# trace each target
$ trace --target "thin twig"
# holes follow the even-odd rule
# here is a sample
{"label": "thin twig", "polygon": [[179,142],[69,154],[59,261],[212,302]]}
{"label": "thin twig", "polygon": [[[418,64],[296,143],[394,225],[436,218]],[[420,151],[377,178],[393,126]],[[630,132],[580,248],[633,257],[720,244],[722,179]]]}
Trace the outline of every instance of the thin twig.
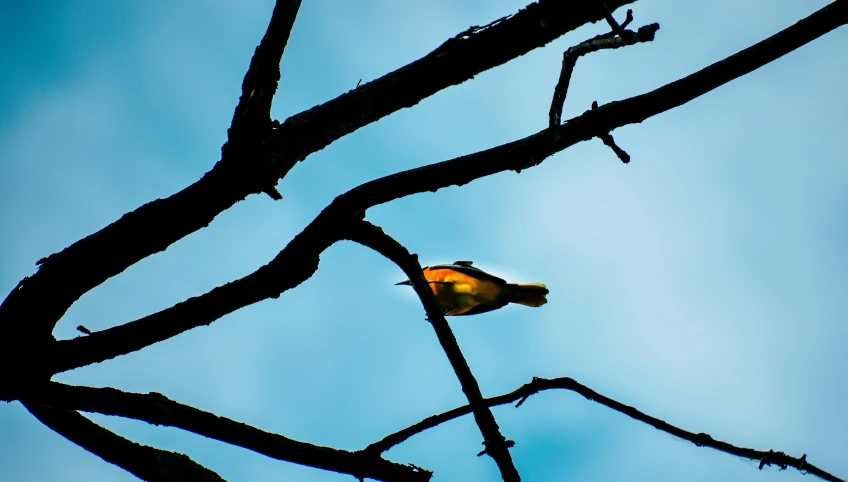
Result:
{"label": "thin twig", "polygon": [[612,149],[613,151],[622,162],[626,164],[631,161],[630,155],[616,144],[612,135],[608,133],[604,134],[599,134],[598,136],[602,141],[606,145]]}
{"label": "thin twig", "polygon": [[[594,0],[595,4],[600,8],[603,13],[605,19],[613,32],[613,33],[617,35],[623,39],[626,39],[631,32],[626,32],[620,24],[614,19],[612,13],[604,2],[600,0]],[[628,12],[632,12],[629,9]]]}
{"label": "thin twig", "polygon": [[[626,164],[630,162],[631,159],[629,154],[618,146],[615,142],[613,136],[609,133],[602,133],[597,136],[602,140],[602,142],[606,145],[612,149],[613,151],[622,162]],[[597,109],[598,105],[596,100],[592,104],[592,109]]]}
{"label": "thin twig", "polygon": [[513,462],[508,449],[514,442],[505,440],[492,413],[485,404],[480,388],[461,351],[451,329],[442,312],[424,276],[416,255],[410,254],[406,248],[376,226],[364,220],[347,234],[346,238],[361,244],[374,250],[392,261],[404,271],[424,307],[428,319],[435,331],[438,339],[449,360],[467,398],[476,422],[484,438],[484,451],[479,454],[488,453],[495,461],[505,482],[520,482],[520,476]]}
{"label": "thin twig", "polygon": [[602,34],[571,47],[564,52],[560,75],[554,90],[549,116],[549,127],[552,133],[556,134],[560,121],[572,74],[578,58],[584,55],[604,49],[614,49],[635,44],[654,40],[656,31],[660,28],[658,23],[642,26],[637,32],[626,30],[622,36],[615,36],[613,32]]}
{"label": "thin twig", "polygon": [[143,480],[151,482],[227,482],[220,475],[194,461],[185,455],[135,443],[112,432],[89,420],[75,411],[59,409],[40,405],[36,403],[24,402],[25,407],[40,421],[67,439],[106,461],[124,469]]}
{"label": "thin twig", "polygon": [[50,381],[35,392],[27,400],[36,400],[41,404],[64,409],[92,412],[140,420],[151,424],[175,427],[226,443],[244,448],[275,459],[336,472],[386,481],[415,481],[426,482],[432,476],[430,472],[385,460],[378,454],[365,454],[309,444],[272,433],[174,401],[158,393],[143,394],[126,392],[112,388],[98,388],[68,385]]}
{"label": "thin twig", "polygon": [[[531,396],[542,391],[557,389],[569,390],[579,394],[590,400],[605,406],[651,426],[657,429],[693,443],[698,446],[708,447],[743,458],[760,461],[759,469],[767,465],[775,465],[782,468],[792,467],[806,473],[812,474],[830,482],[846,482],[806,461],[806,454],[796,458],[781,452],[771,450],[765,451],[735,446],[727,442],[717,440],[705,433],[695,433],[680,428],[598,393],[568,377],[549,379],[533,377],[532,381],[511,392],[491,398],[483,399],[483,403],[490,407],[516,402],[518,407]],[[368,446],[364,452],[382,453],[417,434],[446,422],[471,413],[471,405],[465,405],[439,414],[428,417],[417,423],[392,434]]]}

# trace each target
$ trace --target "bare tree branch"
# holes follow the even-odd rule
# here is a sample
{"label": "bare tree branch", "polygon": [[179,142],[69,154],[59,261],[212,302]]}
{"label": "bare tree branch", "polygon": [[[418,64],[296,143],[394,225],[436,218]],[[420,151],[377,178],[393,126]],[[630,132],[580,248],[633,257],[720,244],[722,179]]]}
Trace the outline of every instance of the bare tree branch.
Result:
{"label": "bare tree branch", "polygon": [[84,337],[58,342],[48,368],[50,372],[66,370],[111,358],[168,338],[186,330],[209,323],[229,312],[268,297],[274,297],[307,279],[317,268],[318,256],[322,250],[341,238],[344,227],[363,217],[366,209],[409,195],[467,183],[479,178],[507,170],[519,171],[537,165],[554,153],[622,126],[638,122],[687,102],[759,67],[848,22],[848,0],[838,0],[783,31],[702,70],[645,94],[608,104],[589,111],[559,126],[556,138],[552,137],[547,128],[523,139],[472,154],[391,175],[365,183],[338,197],[270,263],[249,276],[150,316]]}
{"label": "bare tree branch", "polygon": [[362,222],[348,233],[347,238],[370,248],[383,255],[400,267],[409,278],[425,310],[428,320],[432,325],[441,344],[468,400],[476,422],[484,438],[484,451],[479,454],[488,453],[495,461],[505,482],[513,482],[520,481],[520,476],[513,462],[508,449],[515,443],[507,440],[500,432],[498,425],[491,411],[485,404],[480,388],[461,351],[451,329],[422,273],[423,269],[418,261],[417,256],[409,253],[407,249],[376,226],[366,221]]}
{"label": "bare tree branch", "polygon": [[227,482],[223,478],[211,470],[195,462],[186,455],[135,443],[116,434],[100,426],[74,411],[53,408],[25,401],[24,406],[40,421],[67,439],[106,461],[122,468],[143,480],[151,482]]}
{"label": "bare tree branch", "polygon": [[97,388],[67,385],[50,381],[31,396],[41,404],[64,409],[92,412],[141,420],[156,425],[172,426],[256,452],[275,459],[351,475],[386,481],[427,481],[432,476],[430,472],[385,460],[378,454],[359,452],[353,452],[315,445],[291,439],[176,402],[158,393],[142,394],[125,392],[112,388]]}
{"label": "bare tree branch", "polygon": [[[629,154],[617,145],[613,137],[610,133],[602,133],[597,136],[602,140],[602,142],[610,148],[624,164],[630,163],[630,158]],[[592,103],[592,109],[597,109],[598,106],[596,101]]]}
{"label": "bare tree branch", "polygon": [[[604,20],[604,13],[588,1],[564,2],[560,0],[541,0],[529,5],[512,16],[497,20],[484,27],[472,27],[450,39],[429,54],[410,64],[321,105],[287,119],[279,129],[278,144],[281,155],[277,167],[281,178],[300,160],[359,128],[400,109],[412,106],[447,86],[460,84],[487,70],[507,62],[551,41],[583,24]],[[606,5],[614,10],[636,0],[610,0]]]}
{"label": "bare tree branch", "polygon": [[222,147],[221,165],[236,164],[235,170],[241,170],[246,174],[251,173],[256,182],[262,186],[262,190],[275,200],[283,199],[276,189],[277,178],[269,168],[270,158],[265,139],[272,131],[271,110],[273,98],[277,90],[280,74],[280,63],[302,0],[277,0],[269,25],[263,38],[255,51],[242,85],[242,93],[232,119],[231,126],[228,130],[228,140]]}
{"label": "bare tree branch", "polygon": [[164,310],[124,324],[84,336],[54,343],[49,370],[55,373],[99,362],[135,351],[177,335],[190,329],[209,324],[221,317],[238,309],[268,298],[273,298],[307,280],[318,269],[319,254],[341,238],[341,229],[345,228],[345,217],[353,216],[331,205],[297,236],[270,262],[247,276],[215,288],[207,293],[184,301]]}
{"label": "bare tree branch", "polygon": [[[172,196],[147,203],[106,227],[39,261],[40,268],[33,276],[24,278],[0,306],[2,328],[16,344],[27,343],[32,345],[23,352],[32,354],[28,360],[19,359],[14,363],[42,376],[49,371],[39,354],[53,341],[50,332],[69,307],[86,292],[144,258],[164,249],[181,238],[208,225],[217,215],[252,193],[266,192],[275,197],[274,185],[295,163],[339,138],[402,108],[411,106],[439,91],[546,44],[557,37],[586,23],[601,20],[600,12],[581,2],[562,2],[558,0],[540,0],[515,14],[484,28],[474,27],[459,34],[423,58],[326,103],[290,118],[275,130],[270,119],[246,123],[259,126],[258,132],[247,136],[259,143],[234,141],[233,134],[245,131],[235,122],[228,144],[222,148],[222,159],[197,182]],[[236,121],[246,112],[264,112],[269,109],[278,73],[271,65],[285,45],[298,2],[279,0],[267,32],[259,48],[243,85],[245,89],[234,115]],[[24,383],[18,371],[3,375],[2,385],[10,387]],[[245,164],[233,161],[231,154],[262,159]],[[616,8],[636,0],[609,0],[609,7]],[[253,105],[257,91],[262,99]]]}
{"label": "bare tree branch", "polygon": [[[576,392],[584,397],[672,435],[691,442],[698,446],[710,447],[723,452],[743,458],[759,461],[761,470],[765,465],[775,465],[783,469],[793,467],[803,472],[815,475],[825,480],[833,482],[846,482],[806,461],[806,454],[796,458],[782,452],[758,450],[740,447],[712,438],[709,434],[689,432],[600,394],[568,377],[549,379],[533,377],[532,381],[511,392],[491,398],[483,399],[483,403],[490,407],[507,404],[518,401],[518,407],[530,396],[543,391],[554,389],[561,389]],[[428,417],[413,425],[392,434],[368,446],[364,452],[382,453],[417,434],[446,422],[471,413],[471,405],[467,405]]]}
{"label": "bare tree branch", "polygon": [[232,119],[230,137],[238,130],[247,127],[244,123],[245,119],[252,118],[260,120],[270,120],[272,102],[277,89],[280,78],[280,63],[302,0],[277,0],[269,25],[263,38],[255,51],[242,85],[242,93]]}
{"label": "bare tree branch", "polygon": [[641,27],[636,33],[630,30],[622,30],[625,36],[616,36],[615,32],[610,32],[594,37],[568,49],[564,52],[560,76],[554,90],[549,116],[549,128],[556,134],[556,127],[560,124],[561,116],[571,77],[578,58],[584,55],[604,49],[614,49],[638,43],[653,41],[656,31],[661,27],[656,23]]}

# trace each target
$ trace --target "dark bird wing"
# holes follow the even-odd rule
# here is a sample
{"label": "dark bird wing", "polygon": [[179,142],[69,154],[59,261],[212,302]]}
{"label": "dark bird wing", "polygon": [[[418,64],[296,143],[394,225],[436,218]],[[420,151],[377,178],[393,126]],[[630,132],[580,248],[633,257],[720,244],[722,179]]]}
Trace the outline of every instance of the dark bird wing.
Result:
{"label": "dark bird wing", "polygon": [[451,269],[468,275],[480,279],[492,281],[501,284],[506,284],[506,281],[500,278],[490,274],[473,266],[471,261],[457,261],[452,264],[445,264],[432,266],[428,267],[432,270],[441,269]]}
{"label": "dark bird wing", "polygon": [[475,306],[471,309],[466,312],[459,315],[452,315],[455,316],[462,316],[479,314],[499,309],[506,305],[507,303],[496,305],[487,305],[479,304]]}

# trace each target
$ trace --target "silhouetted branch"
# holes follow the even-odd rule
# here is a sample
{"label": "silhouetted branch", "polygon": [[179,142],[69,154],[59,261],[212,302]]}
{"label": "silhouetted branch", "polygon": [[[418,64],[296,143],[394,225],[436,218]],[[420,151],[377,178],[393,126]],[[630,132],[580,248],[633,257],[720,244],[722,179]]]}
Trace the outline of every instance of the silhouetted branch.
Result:
{"label": "silhouetted branch", "polygon": [[571,77],[578,58],[584,55],[604,49],[613,49],[635,44],[654,40],[655,33],[661,27],[656,22],[642,27],[636,32],[619,28],[623,35],[617,36],[615,31],[602,34],[571,47],[564,52],[560,76],[554,91],[549,116],[549,128],[556,134],[556,127],[560,124],[561,116]]}
{"label": "silhouetted branch", "polygon": [[283,199],[275,187],[278,179],[270,167],[271,158],[265,140],[271,134],[272,124],[270,115],[273,98],[277,90],[280,73],[280,63],[302,0],[277,0],[269,25],[263,38],[255,51],[242,84],[242,92],[228,132],[228,140],[222,147],[221,165],[236,164],[235,169],[242,171],[256,183],[262,186],[262,190],[275,200]]}
{"label": "silhouetted branch", "polygon": [[[260,126],[251,139],[263,140],[270,135],[274,140],[265,145],[234,142],[232,137],[222,150],[222,160],[198,181],[172,196],[147,203],[104,228],[39,261],[40,268],[33,276],[25,278],[0,306],[0,324],[7,337],[0,341],[13,340],[29,358],[18,355],[14,362],[4,359],[9,350],[0,348],[0,366],[24,366],[28,371],[42,375],[47,372],[42,354],[51,342],[50,332],[69,307],[86,292],[146,257],[163,250],[181,238],[206,226],[219,214],[250,194],[264,192],[276,197],[271,188],[299,161],[336,140],[397,110],[414,105],[441,90],[472,78],[476,75],[535,49],[586,23],[601,20],[600,11],[582,2],[562,2],[558,0],[541,0],[526,7],[511,17],[485,28],[472,28],[449,40],[425,57],[328,102],[291,117],[276,129],[270,118],[249,123]],[[271,58],[281,54],[296,11],[297,2],[279,0],[263,41],[269,48],[260,47],[256,53],[262,60],[251,61],[252,70],[263,74],[245,76],[244,91],[234,116],[235,121],[245,112],[254,112],[251,92],[264,92],[255,107],[263,113],[269,108],[276,72]],[[0,384],[8,388],[21,383],[19,373],[0,373]],[[616,8],[636,0],[609,0],[609,8]],[[259,158],[242,162],[231,159],[230,149],[234,155]]]}
{"label": "silhouetted branch", "polygon": [[266,33],[255,51],[242,83],[242,94],[234,113],[231,125],[233,130],[239,129],[246,119],[253,118],[270,121],[271,106],[281,76],[280,69],[280,63],[302,0],[277,0]]}
{"label": "silhouetted branch", "polygon": [[298,285],[312,276],[318,267],[320,253],[341,238],[340,230],[345,228],[345,215],[353,216],[347,213],[342,213],[331,205],[285,247],[273,260],[247,276],[220,286],[202,295],[190,298],[171,307],[136,320],[82,337],[56,342],[51,356],[50,371],[55,373],[99,362],[135,351],[200,326],[207,325],[225,315],[245,306],[270,298],[277,298],[282,293]]}
{"label": "silhouetted branch", "polygon": [[[529,397],[540,392],[553,389],[562,389],[576,392],[584,397],[672,435],[691,442],[698,446],[710,447],[729,454],[748,459],[759,461],[761,470],[765,465],[775,465],[782,468],[793,467],[799,470],[832,482],[845,482],[845,481],[807,462],[805,454],[797,458],[773,450],[763,451],[735,446],[729,443],[714,439],[706,433],[696,433],[687,431],[600,394],[568,377],[549,379],[533,377],[532,381],[513,391],[499,396],[485,399],[481,402],[490,407],[507,404],[518,401],[516,406],[520,406]],[[392,434],[368,446],[364,452],[381,453],[417,434],[446,422],[471,413],[471,406],[467,405],[428,417],[413,425]]]}
{"label": "silhouetted branch", "polygon": [[[612,13],[603,1],[599,0],[593,0],[596,5],[600,8],[604,16],[604,17],[611,29],[613,34],[623,38],[627,37],[629,35],[617,21],[613,17]],[[627,14],[627,20],[624,22],[632,21],[632,10],[628,9]]]}
{"label": "silhouetted branch", "polygon": [[570,120],[558,127],[559,133],[554,139],[547,128],[523,139],[472,154],[391,175],[365,183],[338,197],[270,263],[251,275],[148,317],[84,337],[58,342],[50,372],[66,370],[111,358],[168,338],[188,329],[210,323],[224,314],[265,298],[274,297],[307,279],[317,268],[318,256],[323,249],[338,240],[345,226],[374,206],[416,193],[435,191],[448,186],[465,184],[479,178],[507,170],[520,171],[538,164],[554,153],[622,126],[634,123],[678,106],[755,69],[848,22],[848,0],[839,0],[777,34],[702,70],[645,94],[607,104]]}
{"label": "silhouetted branch", "polygon": [[351,475],[386,481],[428,481],[432,473],[385,460],[379,454],[352,452],[300,442],[173,401],[158,393],[142,394],[125,392],[112,388],[97,388],[67,385],[50,381],[33,395],[39,403],[64,409],[92,412],[141,420],[156,425],[172,426],[233,445],[239,446],[275,459]]}
{"label": "silhouetted branch", "polygon": [[[541,0],[529,5],[512,16],[500,19],[482,27],[473,27],[453,37],[429,54],[412,63],[321,105],[289,118],[280,126],[278,150],[281,154],[277,165],[281,178],[300,160],[355,130],[400,109],[412,106],[447,86],[460,84],[487,70],[520,56],[559,37],[565,33],[585,24],[603,20],[603,13],[588,1],[564,2],[560,0]],[[607,2],[608,7],[614,10],[635,0],[612,0]]]}
{"label": "silhouetted branch", "polygon": [[429,286],[422,273],[423,269],[418,261],[417,256],[409,253],[407,249],[376,226],[363,220],[348,232],[346,238],[373,249],[395,263],[408,277],[426,312],[428,321],[431,323],[468,400],[476,422],[484,438],[485,450],[479,454],[488,453],[495,461],[505,482],[519,481],[520,477],[508,450],[514,443],[508,440],[501,434],[497,423],[491,411],[485,404],[480,388],[461,351],[449,325],[444,316]]}
{"label": "silhouetted branch", "polygon": [[135,443],[100,426],[74,411],[58,409],[27,402],[23,405],[40,421],[67,439],[106,461],[122,468],[143,480],[151,482],[227,482],[213,471],[197,463],[185,455]]}
{"label": "silhouetted branch", "polygon": [[[630,162],[630,157],[628,153],[622,149],[616,144],[614,139],[611,134],[607,133],[602,133],[597,136],[602,140],[602,142],[606,145],[612,149],[613,151],[622,162],[626,164]],[[597,109],[598,105],[595,100],[592,104],[592,109]]]}
{"label": "silhouetted branch", "polygon": [[614,139],[611,134],[607,133],[608,134],[599,134],[598,137],[602,140],[604,144],[611,148],[613,151],[622,162],[626,164],[630,162],[630,155],[616,144]]}

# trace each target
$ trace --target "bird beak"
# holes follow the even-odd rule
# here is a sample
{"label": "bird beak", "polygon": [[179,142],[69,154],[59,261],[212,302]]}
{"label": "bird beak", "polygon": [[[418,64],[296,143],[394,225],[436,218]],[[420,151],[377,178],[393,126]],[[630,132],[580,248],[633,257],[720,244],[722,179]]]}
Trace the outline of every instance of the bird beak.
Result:
{"label": "bird beak", "polygon": [[413,283],[409,280],[405,280],[395,284],[398,285],[406,285],[411,286],[412,284]]}

